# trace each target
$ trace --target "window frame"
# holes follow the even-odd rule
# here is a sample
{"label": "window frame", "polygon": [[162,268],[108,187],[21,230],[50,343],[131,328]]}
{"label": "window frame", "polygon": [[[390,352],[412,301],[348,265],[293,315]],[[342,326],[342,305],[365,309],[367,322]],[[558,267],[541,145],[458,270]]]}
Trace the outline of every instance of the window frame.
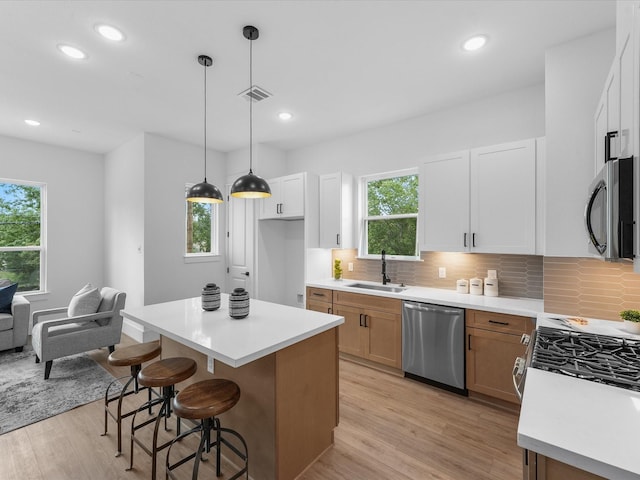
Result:
{"label": "window frame", "polygon": [[[188,206],[189,203],[186,199],[187,194],[189,190],[194,184],[187,183],[185,185],[185,202],[183,255],[184,263],[195,263],[215,261],[221,257],[219,235],[220,227],[219,222],[220,218],[219,203],[206,203],[211,206],[211,224],[211,252],[202,252],[190,253],[186,251],[187,246]],[[195,203],[205,203],[207,202],[192,202]]]}
{"label": "window frame", "polygon": [[[386,259],[408,261],[420,261],[420,246],[419,242],[420,230],[420,190],[419,185],[420,179],[418,167],[411,168],[367,175],[359,176],[358,188],[359,220],[358,218],[359,232],[358,258],[365,259],[380,259],[380,253],[372,254],[368,253],[368,221],[373,220],[388,220],[402,218],[416,218],[416,236],[415,240],[416,250],[416,255],[386,255]],[[418,179],[418,185],[416,193],[417,197],[417,211],[413,214],[386,215],[380,216],[368,216],[368,183],[372,181],[407,176],[415,175]]]}
{"label": "window frame", "polygon": [[38,187],[40,190],[40,245],[36,246],[6,247],[0,246],[0,252],[40,251],[39,290],[17,291],[16,294],[21,295],[43,294],[47,292],[47,198],[47,184],[42,182],[4,178],[0,178],[0,183]]}

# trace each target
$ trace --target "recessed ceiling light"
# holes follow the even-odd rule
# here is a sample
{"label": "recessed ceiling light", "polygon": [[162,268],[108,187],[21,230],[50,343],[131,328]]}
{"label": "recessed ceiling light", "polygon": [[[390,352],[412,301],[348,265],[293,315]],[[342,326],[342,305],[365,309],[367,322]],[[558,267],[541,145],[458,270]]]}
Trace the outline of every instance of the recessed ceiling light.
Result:
{"label": "recessed ceiling light", "polygon": [[290,120],[294,117],[293,116],[291,113],[287,112],[282,112],[278,114],[278,116],[281,120],[286,121]]}
{"label": "recessed ceiling light", "polygon": [[83,59],[87,58],[87,54],[81,50],[75,47],[69,45],[63,44],[59,44],[57,47],[60,51],[69,57],[75,59]]}
{"label": "recessed ceiling light", "polygon": [[95,29],[100,35],[109,40],[114,41],[121,41],[125,38],[123,33],[118,29],[112,26],[104,24],[96,24]]}
{"label": "recessed ceiling light", "polygon": [[36,120],[30,119],[26,119],[25,122],[27,125],[34,126],[39,126],[40,124],[40,122]]}
{"label": "recessed ceiling light", "polygon": [[470,38],[463,43],[463,49],[467,51],[473,51],[477,50],[481,48],[486,45],[487,39],[487,35],[477,35]]}

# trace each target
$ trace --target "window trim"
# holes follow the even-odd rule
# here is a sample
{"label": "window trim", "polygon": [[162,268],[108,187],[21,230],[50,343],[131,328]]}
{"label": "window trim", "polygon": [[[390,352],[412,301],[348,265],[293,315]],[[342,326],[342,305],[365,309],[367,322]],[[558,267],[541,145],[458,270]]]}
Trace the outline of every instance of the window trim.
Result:
{"label": "window trim", "polygon": [[367,216],[368,205],[367,200],[367,184],[372,181],[398,177],[414,175],[418,177],[419,183],[419,167],[414,167],[405,169],[360,176],[358,180],[358,218],[359,238],[357,259],[373,259],[378,260],[381,254],[373,254],[365,253],[368,240],[366,227],[369,220],[385,220],[403,218],[416,218],[416,243],[417,255],[386,255],[386,259],[405,261],[421,261],[419,240],[420,236],[420,210],[419,185],[418,188],[418,208],[415,214],[406,214],[379,216]]}
{"label": "window trim", "polygon": [[14,247],[4,247],[0,246],[0,252],[21,251],[40,251],[40,255],[39,290],[20,291],[15,294],[22,295],[29,295],[44,294],[48,293],[47,288],[48,269],[47,266],[47,224],[48,220],[47,209],[47,184],[42,182],[4,178],[0,178],[0,183],[8,183],[12,184],[39,187],[40,191],[40,246]]}
{"label": "window trim", "polygon": [[186,195],[188,191],[194,184],[188,182],[185,186],[184,232],[183,255],[184,263],[201,263],[219,261],[223,255],[221,254],[220,249],[219,233],[220,229],[219,220],[220,213],[219,209],[220,203],[210,203],[211,209],[211,248],[212,252],[198,252],[190,253],[186,252],[187,240],[187,225],[188,203],[186,199]]}

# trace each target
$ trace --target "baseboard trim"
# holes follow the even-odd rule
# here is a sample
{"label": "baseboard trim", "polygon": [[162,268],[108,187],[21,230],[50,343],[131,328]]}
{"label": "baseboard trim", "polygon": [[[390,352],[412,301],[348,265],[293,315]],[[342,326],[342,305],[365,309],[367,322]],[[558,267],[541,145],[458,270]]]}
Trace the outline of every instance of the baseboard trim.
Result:
{"label": "baseboard trim", "polygon": [[127,319],[123,319],[123,323],[122,332],[134,340],[141,343],[153,341],[159,339],[159,333],[145,329],[142,325]]}

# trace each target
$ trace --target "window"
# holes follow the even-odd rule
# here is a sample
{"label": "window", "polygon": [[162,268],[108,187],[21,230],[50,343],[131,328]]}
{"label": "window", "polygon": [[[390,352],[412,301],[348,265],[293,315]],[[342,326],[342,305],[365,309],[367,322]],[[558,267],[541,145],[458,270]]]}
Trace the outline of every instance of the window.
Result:
{"label": "window", "polygon": [[45,249],[44,240],[45,236],[44,205],[45,185],[34,183],[0,179],[0,278],[5,278],[18,283],[18,292],[36,292],[45,290],[45,266],[44,255]]}
{"label": "window", "polygon": [[363,177],[362,182],[362,207],[363,217],[360,256],[379,255],[383,249],[389,255],[414,259],[419,256],[418,245],[417,229],[418,213],[418,172],[414,169],[398,172],[392,172],[371,176]]}
{"label": "window", "polygon": [[[219,255],[218,240],[218,204],[199,202],[189,202],[185,200],[186,208],[186,234],[185,255],[192,258],[208,256],[209,257]],[[192,186],[186,185],[185,193]]]}

